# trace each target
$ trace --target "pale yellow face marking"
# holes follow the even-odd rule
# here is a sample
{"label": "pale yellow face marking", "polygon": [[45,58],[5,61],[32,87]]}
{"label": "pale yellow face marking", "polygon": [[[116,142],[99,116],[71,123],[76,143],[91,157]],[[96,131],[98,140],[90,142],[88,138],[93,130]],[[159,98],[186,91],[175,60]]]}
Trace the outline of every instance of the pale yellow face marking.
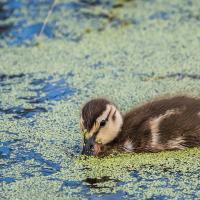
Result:
{"label": "pale yellow face marking", "polygon": [[[111,111],[110,115],[107,122],[105,126],[101,128],[96,138],[97,141],[101,141],[102,144],[106,144],[114,140],[117,136],[121,130],[121,127],[123,123],[123,119],[120,113],[116,108],[115,106],[111,105],[107,105],[106,111],[98,118],[99,122],[107,117],[110,111]],[[113,115],[116,110],[115,119],[113,122],[112,117]]]}
{"label": "pale yellow face marking", "polygon": [[[100,123],[101,121],[106,119],[110,111],[110,105],[108,105],[107,104],[106,109],[102,114],[102,115],[97,118],[92,128],[88,134],[86,134],[86,137],[87,139],[93,136],[94,133],[99,129],[100,125]],[[100,140],[99,141],[100,143]]]}
{"label": "pale yellow face marking", "polygon": [[98,130],[100,125],[98,124],[100,123],[95,122],[92,128],[88,134],[88,137],[92,137],[94,133]]}
{"label": "pale yellow face marking", "polygon": [[80,122],[80,126],[81,132],[85,138],[88,138],[89,136],[89,134],[88,131],[84,128],[84,124],[83,126],[84,121],[81,115]]}
{"label": "pale yellow face marking", "polygon": [[[106,110],[102,113],[102,115],[98,117],[93,126],[90,132],[84,133],[86,139],[87,139],[93,136],[93,135],[100,127],[100,123],[101,121],[106,119],[108,116],[109,115],[109,118],[105,126],[100,129],[98,135],[97,133],[96,142],[97,143],[105,144],[111,141],[117,136],[121,129],[122,123],[123,125],[123,120],[121,115],[119,111],[115,108],[115,106],[109,104],[106,106]],[[82,130],[84,130],[83,121],[82,117],[81,116],[80,123]],[[114,121],[111,119],[115,111],[116,111],[115,117],[115,121]],[[110,115],[108,114],[110,113]]]}
{"label": "pale yellow face marking", "polygon": [[83,123],[80,122],[81,131],[85,138],[87,139],[91,137],[98,129],[99,128],[99,124],[95,122],[90,132],[89,132],[84,128]]}

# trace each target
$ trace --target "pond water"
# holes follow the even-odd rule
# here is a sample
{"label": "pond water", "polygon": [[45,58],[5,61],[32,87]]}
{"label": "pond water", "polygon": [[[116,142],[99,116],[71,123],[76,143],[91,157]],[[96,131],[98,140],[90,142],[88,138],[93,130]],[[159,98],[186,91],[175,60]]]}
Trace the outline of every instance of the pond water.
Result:
{"label": "pond water", "polygon": [[80,156],[82,141],[82,136],[79,130],[79,114],[82,104],[90,98],[100,96],[107,97],[115,102],[123,112],[138,104],[159,95],[170,94],[189,94],[199,96],[200,80],[200,2],[195,0],[176,0],[172,1],[152,0],[51,0],[6,0],[0,2],[0,199],[60,199],[89,199],[93,200],[128,199],[200,199],[200,149],[196,148],[187,150],[156,153],[126,154],[101,158],[88,158]]}

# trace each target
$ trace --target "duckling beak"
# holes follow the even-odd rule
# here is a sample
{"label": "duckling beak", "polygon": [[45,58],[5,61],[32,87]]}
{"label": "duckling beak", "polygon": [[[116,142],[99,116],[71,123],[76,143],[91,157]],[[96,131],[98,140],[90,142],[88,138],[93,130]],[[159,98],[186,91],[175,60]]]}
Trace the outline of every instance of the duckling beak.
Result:
{"label": "duckling beak", "polygon": [[84,142],[84,144],[82,152],[83,155],[89,155],[87,156],[92,155],[93,155],[93,149],[95,141],[95,137],[93,136],[91,137]]}
{"label": "duckling beak", "polygon": [[91,155],[95,156],[97,155],[101,152],[101,148],[102,144],[99,144],[95,142],[95,138],[96,140],[95,136],[93,136],[87,140],[83,147],[82,154],[84,155],[93,156]]}

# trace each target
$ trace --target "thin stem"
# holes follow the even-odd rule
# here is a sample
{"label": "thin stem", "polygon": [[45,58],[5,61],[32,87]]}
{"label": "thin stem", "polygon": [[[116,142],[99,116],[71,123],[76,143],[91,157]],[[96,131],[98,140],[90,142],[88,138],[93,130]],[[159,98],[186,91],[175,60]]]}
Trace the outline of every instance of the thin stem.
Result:
{"label": "thin stem", "polygon": [[50,10],[48,12],[47,17],[46,17],[42,27],[38,35],[39,38],[43,33],[49,18],[52,13],[53,10],[55,6],[58,2],[58,0],[54,0],[54,1],[51,6]]}

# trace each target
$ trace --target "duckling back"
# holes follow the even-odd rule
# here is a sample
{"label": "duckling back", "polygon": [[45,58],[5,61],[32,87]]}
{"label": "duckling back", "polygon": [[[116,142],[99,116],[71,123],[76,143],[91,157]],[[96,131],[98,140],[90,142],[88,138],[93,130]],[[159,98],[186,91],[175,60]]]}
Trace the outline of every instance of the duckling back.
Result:
{"label": "duckling back", "polygon": [[183,149],[187,147],[195,147],[200,146],[200,99],[184,96],[176,96],[176,97],[157,100],[144,104],[138,107],[133,109],[124,116],[124,123],[122,128],[121,139],[120,139],[126,150],[128,146],[130,151],[156,151],[178,149]]}

